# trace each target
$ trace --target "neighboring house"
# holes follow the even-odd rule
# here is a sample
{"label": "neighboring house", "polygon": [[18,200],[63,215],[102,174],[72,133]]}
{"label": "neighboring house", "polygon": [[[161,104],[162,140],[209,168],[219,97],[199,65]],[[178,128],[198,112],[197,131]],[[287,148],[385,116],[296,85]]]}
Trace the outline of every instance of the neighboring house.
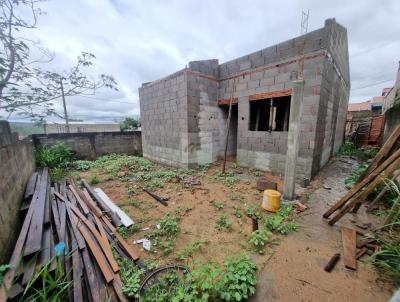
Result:
{"label": "neighboring house", "polygon": [[365,102],[354,103],[350,103],[349,102],[347,111],[348,117],[348,118],[353,117],[362,117],[362,116],[366,117],[371,116],[371,101],[363,101]]}
{"label": "neighboring house", "polygon": [[228,145],[228,155],[236,156],[237,164],[271,171],[280,174],[284,174],[288,140],[289,114],[291,107],[293,81],[297,80],[302,70],[305,83],[300,131],[301,136],[297,168],[297,177],[312,178],[339,148],[343,140],[350,85],[347,30],[333,19],[327,19],[324,27],[306,34],[221,64],[217,60],[191,61],[189,66],[166,77],[143,85],[139,88],[143,151],[144,157],[167,164],[186,167],[214,162],[223,154],[225,130],[231,94],[233,98],[232,115]]}
{"label": "neighboring house", "polygon": [[[70,133],[76,133],[99,132],[116,132],[120,131],[120,125],[117,123],[105,123],[83,122],[70,122],[69,125]],[[62,123],[47,122],[43,125],[45,134],[56,133],[67,133],[66,129],[66,125]]]}
{"label": "neighboring house", "polygon": [[382,114],[382,110],[384,98],[384,96],[374,96],[371,102],[371,112],[373,116],[379,115]]}
{"label": "neighboring house", "polygon": [[364,123],[369,122],[370,119],[372,114],[371,109],[371,101],[363,101],[365,102],[353,103],[349,103],[348,105],[346,123],[345,131],[346,135],[347,136],[351,135],[358,127],[361,123]]}
{"label": "neighboring house", "polygon": [[386,139],[397,126],[400,125],[400,61],[397,72],[396,79],[394,87],[389,90],[384,97],[383,111],[386,120],[384,134],[384,139]]}
{"label": "neighboring house", "polygon": [[[384,88],[380,96],[375,96],[370,100],[358,103],[350,103],[348,107],[346,125],[346,136],[351,137],[358,145],[373,144],[379,143],[382,137],[385,119],[382,113],[385,98],[391,90],[391,88]],[[357,133],[356,136],[353,134]]]}

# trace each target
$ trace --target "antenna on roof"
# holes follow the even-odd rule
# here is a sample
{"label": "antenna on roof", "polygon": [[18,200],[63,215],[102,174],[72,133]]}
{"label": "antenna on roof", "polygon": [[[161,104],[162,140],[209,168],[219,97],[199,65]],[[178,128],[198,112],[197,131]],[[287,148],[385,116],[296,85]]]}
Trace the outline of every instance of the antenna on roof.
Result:
{"label": "antenna on roof", "polygon": [[308,12],[302,11],[301,28],[301,33],[302,35],[307,33],[308,29],[308,23],[310,10],[308,10],[306,11]]}
{"label": "antenna on roof", "polygon": [[[305,45],[307,42],[305,38],[304,39],[302,44],[300,47],[300,55],[301,57],[299,61],[299,70],[297,78],[299,79],[303,79],[304,61],[304,51]],[[310,10],[307,10],[307,12],[302,11],[301,30],[301,35],[303,35],[307,33],[308,29],[308,22],[309,18]]]}

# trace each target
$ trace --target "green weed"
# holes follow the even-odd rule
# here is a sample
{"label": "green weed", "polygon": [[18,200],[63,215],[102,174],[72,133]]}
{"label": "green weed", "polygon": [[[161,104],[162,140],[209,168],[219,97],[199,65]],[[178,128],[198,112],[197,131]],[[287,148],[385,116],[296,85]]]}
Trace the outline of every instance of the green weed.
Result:
{"label": "green weed", "polygon": [[259,229],[251,233],[250,237],[249,242],[254,248],[256,252],[260,254],[264,254],[265,252],[265,245],[270,239],[272,235],[272,233],[271,232],[267,230],[263,230]]}
{"label": "green weed", "polygon": [[74,162],[74,166],[76,170],[81,171],[85,171],[90,169],[94,166],[93,161],[83,160],[78,160]]}
{"label": "green weed", "polygon": [[[72,281],[69,281],[69,274],[72,272],[64,272],[61,262],[58,258],[53,258],[47,263],[38,271],[34,275],[25,287],[24,291],[21,298],[21,301],[64,301],[68,300],[68,296],[72,288]],[[52,271],[51,268],[53,261],[56,261],[57,263],[55,271]]]}
{"label": "green weed", "polygon": [[240,194],[234,192],[230,192],[228,196],[232,201],[236,201],[243,202],[245,201],[245,198]]}
{"label": "green weed", "polygon": [[232,172],[226,172],[224,173],[220,171],[213,177],[218,180],[223,182],[227,187],[231,187],[240,179]]}
{"label": "green weed", "polygon": [[64,144],[60,143],[53,146],[43,148],[35,151],[35,155],[36,163],[38,167],[61,168],[67,168],[74,159],[74,151],[69,147]]}
{"label": "green weed", "polygon": [[262,218],[260,211],[256,209],[253,205],[248,205],[245,210],[245,213],[249,218],[256,219],[254,218],[261,219],[261,216]]}
{"label": "green weed", "polygon": [[225,203],[224,203],[220,201],[214,200],[210,202],[217,210],[221,210],[225,207]]}
{"label": "green weed", "polygon": [[368,167],[368,165],[366,164],[359,164],[356,168],[352,174],[352,175],[345,179],[345,186],[348,188],[352,187],[359,177]]}
{"label": "green weed", "polygon": [[199,169],[201,174],[203,174],[203,175],[207,173],[211,167],[211,164],[209,163],[206,164],[198,166]]}
{"label": "green weed", "polygon": [[129,227],[127,227],[121,226],[117,228],[117,232],[125,239],[127,239],[135,233],[139,231],[140,230],[140,226],[137,222]]}
{"label": "green weed", "polygon": [[93,174],[93,176],[92,174],[89,180],[89,182],[92,186],[93,185],[100,183],[100,181],[97,174]]}
{"label": "green weed", "polygon": [[152,246],[161,248],[164,256],[169,255],[172,250],[174,245],[174,241],[179,231],[178,218],[172,218],[168,212],[164,217],[159,224],[159,228],[157,228],[152,231],[148,235],[152,242]]}
{"label": "green weed", "polygon": [[226,213],[224,213],[224,214],[220,216],[216,223],[216,224],[215,228],[219,231],[225,230],[229,230],[230,229],[232,225],[232,221],[231,221]]}
{"label": "green weed", "polygon": [[137,297],[138,289],[139,291],[140,285],[141,277],[144,272],[143,270],[139,269],[133,260],[128,258],[118,256],[115,257],[118,264],[121,268],[120,273],[122,284],[122,290],[125,295],[129,298],[133,298]]}
{"label": "green weed", "polygon": [[340,148],[338,152],[339,155],[354,156],[358,155],[357,154],[357,148],[353,142],[349,141],[345,141]]}
{"label": "green weed", "polygon": [[234,205],[233,208],[233,213],[235,217],[240,218],[242,217],[242,214],[239,206],[238,205]]}
{"label": "green weed", "polygon": [[298,224],[292,221],[291,221],[289,217],[293,209],[293,205],[289,205],[282,207],[277,213],[270,215],[268,215],[265,219],[265,225],[267,229],[268,230],[274,233],[279,233],[283,235],[286,235],[293,231],[297,231],[298,229]]}
{"label": "green weed", "polygon": [[400,241],[381,241],[381,246],[380,250],[374,253],[368,261],[372,262],[377,269],[381,276],[385,278],[392,279],[398,287],[400,284]]}
{"label": "green weed", "polygon": [[3,284],[4,280],[4,275],[7,270],[12,267],[11,265],[7,264],[2,264],[4,265],[0,265],[0,287]]}
{"label": "green weed", "polygon": [[368,158],[372,158],[375,157],[379,150],[379,148],[373,147],[366,147],[363,151],[364,155]]}
{"label": "green weed", "polygon": [[202,249],[203,245],[203,242],[198,240],[196,240],[191,243],[184,249],[181,251],[177,252],[177,259],[183,261],[187,258],[190,257],[192,257],[195,252]]}
{"label": "green weed", "polygon": [[50,169],[50,177],[53,182],[57,182],[63,179],[64,179],[65,175],[64,168],[55,167]]}
{"label": "green weed", "polygon": [[256,277],[256,266],[249,256],[241,254],[225,260],[224,267],[218,264],[195,261],[192,271],[183,276],[179,276],[176,272],[171,272],[163,276],[160,281],[146,290],[143,301],[171,302],[196,302],[219,301],[246,301],[249,297],[255,293]]}

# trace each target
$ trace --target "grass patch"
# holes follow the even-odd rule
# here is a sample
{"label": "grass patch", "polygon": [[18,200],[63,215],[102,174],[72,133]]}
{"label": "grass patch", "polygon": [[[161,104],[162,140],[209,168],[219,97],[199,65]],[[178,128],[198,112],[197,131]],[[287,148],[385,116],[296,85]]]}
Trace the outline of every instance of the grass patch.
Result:
{"label": "grass patch", "polygon": [[[34,275],[28,283],[25,288],[20,301],[67,301],[69,293],[72,289],[73,284],[69,277],[72,271],[66,272],[64,271],[61,262],[58,258],[53,258],[47,263],[38,271]],[[57,261],[57,265],[55,271],[52,271],[51,268],[53,261]]]}
{"label": "grass patch", "polygon": [[382,278],[387,279],[392,279],[398,287],[400,284],[400,240],[382,240],[380,243],[381,249],[373,254],[370,259],[370,260],[374,265],[380,274]]}

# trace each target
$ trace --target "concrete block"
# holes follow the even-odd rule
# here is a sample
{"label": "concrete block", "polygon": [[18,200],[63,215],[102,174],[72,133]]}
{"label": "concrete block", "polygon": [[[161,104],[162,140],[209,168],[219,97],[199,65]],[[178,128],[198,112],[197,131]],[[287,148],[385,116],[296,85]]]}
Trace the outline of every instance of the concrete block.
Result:
{"label": "concrete block", "polygon": [[251,61],[250,60],[246,60],[248,61],[241,62],[239,66],[239,70],[242,71],[249,69],[252,67]]}

